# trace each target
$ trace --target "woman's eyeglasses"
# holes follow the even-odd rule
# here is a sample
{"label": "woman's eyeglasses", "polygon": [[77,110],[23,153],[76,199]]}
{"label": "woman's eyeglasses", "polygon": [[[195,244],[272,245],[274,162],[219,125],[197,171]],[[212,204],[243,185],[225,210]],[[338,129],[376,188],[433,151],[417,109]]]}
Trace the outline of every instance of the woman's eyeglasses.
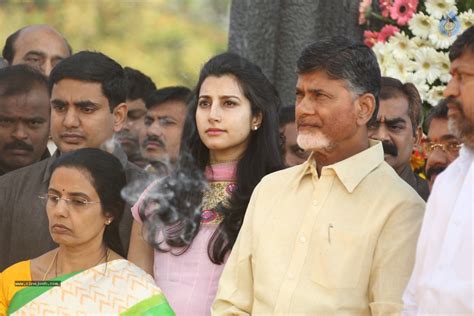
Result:
{"label": "woman's eyeglasses", "polygon": [[47,193],[39,196],[37,196],[41,199],[47,202],[47,204],[54,206],[58,204],[60,200],[64,201],[68,207],[71,207],[75,209],[79,209],[84,208],[92,204],[101,203],[97,201],[88,201],[87,199],[80,197],[66,198],[62,198],[56,194],[48,193]]}

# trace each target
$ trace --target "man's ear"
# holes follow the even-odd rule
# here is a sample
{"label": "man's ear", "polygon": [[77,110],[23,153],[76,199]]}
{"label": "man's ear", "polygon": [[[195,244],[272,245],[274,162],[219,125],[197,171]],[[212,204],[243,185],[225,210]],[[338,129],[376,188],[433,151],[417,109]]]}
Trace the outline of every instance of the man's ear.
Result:
{"label": "man's ear", "polygon": [[371,119],[374,112],[376,103],[375,98],[371,93],[366,93],[360,96],[359,96],[355,103],[356,104],[356,108],[357,124],[360,126],[365,126],[370,119]]}
{"label": "man's ear", "polygon": [[113,126],[114,132],[117,132],[121,130],[123,126],[126,122],[128,109],[126,103],[121,103],[115,107],[113,111],[114,120],[114,124]]}

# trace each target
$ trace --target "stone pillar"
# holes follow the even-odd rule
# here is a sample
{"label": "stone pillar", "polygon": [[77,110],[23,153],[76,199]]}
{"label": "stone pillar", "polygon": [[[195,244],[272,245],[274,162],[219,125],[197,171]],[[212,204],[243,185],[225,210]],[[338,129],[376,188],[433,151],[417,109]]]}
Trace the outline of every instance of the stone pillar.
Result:
{"label": "stone pillar", "polygon": [[280,94],[283,105],[294,103],[294,94],[296,79],[295,68],[297,59],[303,47],[320,37],[334,35],[344,35],[362,40],[363,31],[358,25],[359,0],[233,0],[231,6],[229,38],[229,50],[247,58],[261,67],[264,72],[275,85]]}

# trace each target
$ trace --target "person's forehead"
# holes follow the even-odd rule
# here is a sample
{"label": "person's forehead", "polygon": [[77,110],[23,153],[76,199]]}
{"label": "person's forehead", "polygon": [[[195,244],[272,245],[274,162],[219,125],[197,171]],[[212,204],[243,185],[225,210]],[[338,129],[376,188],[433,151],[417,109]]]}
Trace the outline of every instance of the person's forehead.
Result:
{"label": "person's forehead", "polygon": [[433,141],[436,141],[444,137],[451,135],[448,128],[448,120],[443,118],[433,118],[430,123],[427,136]]}
{"label": "person's forehead", "polygon": [[208,76],[203,82],[200,88],[199,96],[205,96],[203,95],[212,96],[216,95],[223,96],[235,96],[240,97],[244,94],[237,79],[232,75],[224,75],[219,77],[215,76]]}
{"label": "person's forehead", "polygon": [[40,87],[32,89],[26,93],[17,94],[6,97],[0,97],[0,113],[7,115],[8,114],[16,115],[35,116],[49,115],[50,102],[49,101],[49,95],[46,89]]}
{"label": "person's forehead", "polygon": [[98,82],[93,82],[77,80],[75,79],[67,78],[60,80],[52,86],[51,99],[60,98],[66,101],[83,100],[94,100],[101,103],[107,102],[108,106],[108,101],[102,90],[102,84]]}
{"label": "person's forehead", "polygon": [[318,70],[314,71],[308,73],[298,74],[297,81],[297,88],[303,89],[308,88],[317,88],[324,87],[328,88],[335,87],[341,87],[346,88],[346,85],[343,79],[335,79],[330,77],[325,70]]}
{"label": "person's forehead", "polygon": [[384,100],[380,100],[380,103],[377,117],[382,118],[388,120],[398,118],[404,118],[410,120],[408,113],[408,101],[406,97],[402,96],[398,96]]}
{"label": "person's forehead", "polygon": [[149,108],[147,114],[153,116],[167,116],[174,117],[183,116],[186,112],[186,104],[181,101],[173,100],[171,101],[167,101]]}
{"label": "person's forehead", "polygon": [[463,53],[457,58],[451,62],[450,71],[455,71],[459,69],[457,68],[465,68],[474,69],[474,52],[470,47],[469,49],[465,49]]}
{"label": "person's forehead", "polygon": [[52,29],[47,27],[33,27],[22,30],[14,43],[14,48],[15,54],[25,54],[31,51],[37,51],[46,54],[57,55],[63,57],[69,56],[69,50],[65,41],[62,36]]}
{"label": "person's forehead", "polygon": [[52,174],[49,187],[59,190],[64,190],[67,192],[81,192],[85,193],[89,195],[95,195],[96,192],[91,182],[89,173],[79,169],[72,167],[66,167],[62,166],[57,168]]}

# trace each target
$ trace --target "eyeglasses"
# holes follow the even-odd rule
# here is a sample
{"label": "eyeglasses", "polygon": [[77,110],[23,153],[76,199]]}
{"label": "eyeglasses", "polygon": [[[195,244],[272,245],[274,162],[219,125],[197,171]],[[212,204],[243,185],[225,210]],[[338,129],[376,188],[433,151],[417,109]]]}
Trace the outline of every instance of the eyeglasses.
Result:
{"label": "eyeglasses", "polygon": [[429,155],[437,148],[439,148],[445,153],[453,155],[457,155],[462,145],[458,143],[443,143],[427,142],[423,144],[424,151]]}
{"label": "eyeglasses", "polygon": [[71,199],[65,198],[63,198],[55,194],[47,193],[42,195],[38,196],[40,199],[45,200],[47,204],[54,206],[58,204],[60,200],[64,201],[68,207],[71,207],[75,209],[82,209],[92,204],[101,203],[97,201],[89,201],[84,198],[79,197],[69,198]]}

